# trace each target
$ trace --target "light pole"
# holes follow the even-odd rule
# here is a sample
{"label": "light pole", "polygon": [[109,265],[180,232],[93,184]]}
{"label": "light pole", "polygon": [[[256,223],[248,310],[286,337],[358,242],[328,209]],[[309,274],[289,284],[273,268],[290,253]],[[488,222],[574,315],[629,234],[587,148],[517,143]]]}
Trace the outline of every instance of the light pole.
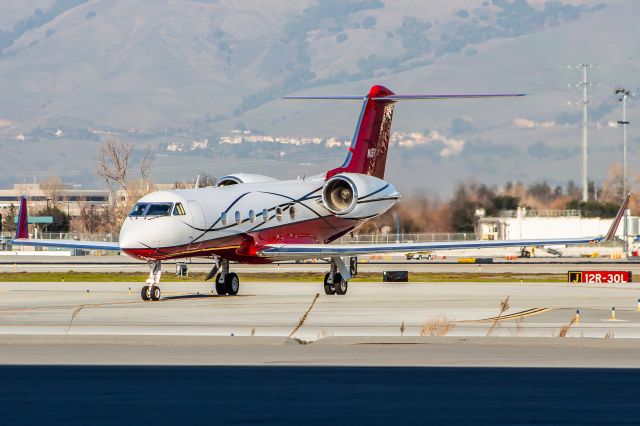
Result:
{"label": "light pole", "polygon": [[[622,190],[623,203],[627,195],[627,125],[630,123],[627,120],[626,114],[627,100],[630,94],[629,90],[622,88],[620,88],[615,91],[615,95],[619,95],[619,100],[622,104],[622,120],[617,122],[623,129],[623,160],[622,183],[623,192]],[[625,258],[628,254],[628,215],[626,209],[624,213],[623,230],[624,246]]]}

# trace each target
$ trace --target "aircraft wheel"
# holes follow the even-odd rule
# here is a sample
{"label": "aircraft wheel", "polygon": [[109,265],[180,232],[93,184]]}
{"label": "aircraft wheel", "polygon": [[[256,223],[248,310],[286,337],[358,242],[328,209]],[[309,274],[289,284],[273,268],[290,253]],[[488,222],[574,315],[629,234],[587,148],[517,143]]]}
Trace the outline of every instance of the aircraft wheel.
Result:
{"label": "aircraft wheel", "polygon": [[161,291],[159,287],[154,285],[152,290],[150,290],[150,297],[152,301],[156,301],[160,300],[161,295]]}
{"label": "aircraft wheel", "polygon": [[335,293],[335,288],[333,284],[330,284],[328,283],[329,273],[327,273],[324,278],[324,290],[326,295],[334,295]]}
{"label": "aircraft wheel", "polygon": [[240,284],[239,279],[236,273],[230,273],[225,276],[225,279],[227,294],[232,295],[237,295],[239,290],[239,286]]}
{"label": "aircraft wheel", "polygon": [[347,293],[348,287],[348,282],[342,278],[341,274],[336,274],[334,278],[334,282],[335,292],[338,295],[344,295]]}
{"label": "aircraft wheel", "polygon": [[216,286],[215,284],[217,294],[222,296],[227,294],[227,288],[225,278],[227,276],[220,273],[219,272],[216,276]]}
{"label": "aircraft wheel", "polygon": [[141,297],[143,301],[147,301],[151,300],[151,297],[148,284],[142,287],[141,292]]}

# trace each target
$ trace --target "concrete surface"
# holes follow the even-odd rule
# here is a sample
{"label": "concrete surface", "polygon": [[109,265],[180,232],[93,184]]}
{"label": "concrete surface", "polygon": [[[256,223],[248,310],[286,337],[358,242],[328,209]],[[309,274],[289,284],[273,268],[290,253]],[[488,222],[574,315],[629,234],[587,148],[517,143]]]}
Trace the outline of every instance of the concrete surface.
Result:
{"label": "concrete surface", "polygon": [[[453,366],[640,367],[640,313],[637,309],[640,284],[592,285],[560,283],[351,283],[347,296],[325,296],[319,283],[268,283],[242,282],[239,296],[223,297],[212,294],[212,283],[162,282],[163,298],[158,302],[140,301],[141,283],[28,283],[0,283],[0,364],[275,365],[388,365]],[[509,308],[496,321],[501,301],[509,297]],[[419,337],[421,333],[446,334],[446,337]],[[574,323],[576,308],[580,310],[580,322]],[[564,326],[567,337],[557,338]],[[612,306],[616,312],[615,319],[610,318]],[[302,326],[299,320],[309,311]],[[311,305],[317,293],[321,293],[315,303]]]}
{"label": "concrete surface", "polygon": [[10,336],[0,336],[0,365],[27,365],[177,365],[184,366],[188,365],[339,366],[418,366],[477,367],[640,368],[640,359],[637,355],[640,348],[640,341],[633,339],[622,340],[610,339],[506,338],[465,338],[443,337],[395,338],[328,338],[304,345],[290,339],[261,337],[156,336]]}
{"label": "concrete surface", "polygon": [[[351,283],[347,296],[325,296],[319,283],[242,283],[239,296],[221,297],[214,294],[212,283],[162,282],[163,299],[158,302],[144,302],[140,300],[141,283],[118,283],[0,283],[0,334],[40,334],[183,335],[288,336],[296,327],[318,292],[322,293],[303,324],[293,336],[309,341],[331,336],[399,336],[404,323],[404,336],[418,336],[425,325],[441,329],[437,323],[450,323],[455,327],[446,334],[453,336],[486,336],[500,310],[500,301],[509,297],[509,308],[497,322],[491,336],[554,337],[575,317],[576,310],[580,309],[580,322],[570,326],[566,336],[603,338],[608,335],[617,338],[640,338],[640,312],[636,311],[640,290],[640,284],[594,285],[555,283],[411,283],[407,284]],[[616,311],[615,320],[611,318],[611,307]]]}

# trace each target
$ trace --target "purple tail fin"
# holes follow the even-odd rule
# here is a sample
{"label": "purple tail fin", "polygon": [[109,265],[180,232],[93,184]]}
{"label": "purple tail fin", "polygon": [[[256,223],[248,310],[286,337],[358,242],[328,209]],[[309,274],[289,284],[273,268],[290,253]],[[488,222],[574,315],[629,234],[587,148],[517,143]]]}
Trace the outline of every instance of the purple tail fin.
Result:
{"label": "purple tail fin", "polygon": [[29,236],[28,231],[28,221],[27,204],[27,200],[26,196],[22,196],[18,216],[18,220],[16,232],[16,239],[28,239]]}

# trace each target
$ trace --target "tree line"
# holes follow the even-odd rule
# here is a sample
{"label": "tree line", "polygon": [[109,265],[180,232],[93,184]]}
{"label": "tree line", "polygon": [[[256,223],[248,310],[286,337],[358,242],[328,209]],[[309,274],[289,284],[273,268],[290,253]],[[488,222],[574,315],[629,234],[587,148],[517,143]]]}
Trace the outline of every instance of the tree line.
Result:
{"label": "tree line", "polygon": [[[365,223],[357,229],[356,233],[399,233],[474,232],[478,212],[482,211],[485,216],[495,216],[506,210],[515,210],[520,207],[538,210],[554,209],[558,210],[567,209],[579,210],[583,217],[611,217],[615,215],[622,199],[621,166],[615,165],[610,168],[606,180],[599,186],[589,183],[590,202],[581,202],[581,189],[572,180],[561,186],[542,181],[526,185],[521,182],[507,182],[504,186],[491,185],[475,182],[460,182],[449,199],[444,200],[437,196],[415,193],[404,198],[386,213]],[[47,226],[48,232],[74,232],[88,234],[107,234],[118,235],[121,225],[136,201],[146,194],[156,190],[156,186],[149,176],[149,169],[153,159],[149,150],[145,151],[136,167],[132,167],[133,146],[116,138],[108,138],[101,144],[96,160],[96,174],[101,177],[110,192],[110,203],[96,207],[95,203],[79,201],[80,214],[71,218],[64,209],[66,202],[63,198],[64,183],[57,177],[51,177],[39,184],[50,203],[38,211],[32,211],[30,215],[53,216],[53,223]],[[11,205],[1,211],[4,231],[15,231],[14,218],[17,214],[17,206]],[[201,173],[197,183],[199,187],[215,185],[216,177]],[[176,189],[193,188],[194,182],[180,181],[173,184]],[[631,209],[637,210],[636,202],[632,200]]]}

